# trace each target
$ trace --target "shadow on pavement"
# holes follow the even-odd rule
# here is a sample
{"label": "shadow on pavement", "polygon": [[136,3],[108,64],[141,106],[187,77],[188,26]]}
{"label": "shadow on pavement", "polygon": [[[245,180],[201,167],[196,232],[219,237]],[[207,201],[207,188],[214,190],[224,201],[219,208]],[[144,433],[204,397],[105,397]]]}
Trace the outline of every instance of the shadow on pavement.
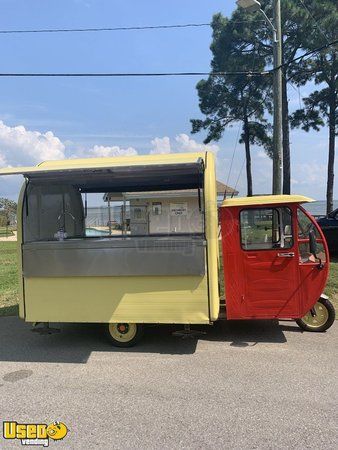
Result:
{"label": "shadow on pavement", "polygon": [[198,341],[217,341],[233,347],[249,347],[261,343],[285,343],[286,341],[283,330],[293,331],[293,327],[299,328],[291,322],[287,327],[279,325],[277,321],[244,321],[218,322],[213,326],[193,326],[192,329],[206,332],[206,334],[198,337],[184,339],[180,337],[172,336],[172,332],[183,328],[183,326],[175,326],[159,325],[147,327],[142,341],[135,347],[128,349],[122,349],[113,347],[106,338],[103,331],[103,326],[99,324],[57,324],[61,329],[61,333],[49,335],[41,335],[30,332],[31,325],[23,322],[16,317],[0,317],[0,361],[26,362],[77,363],[86,363],[92,352],[127,353],[149,353],[175,355],[187,355],[195,353]]}
{"label": "shadow on pavement", "polygon": [[3,307],[0,308],[0,317],[5,316],[3,317],[10,316],[18,316],[19,312],[17,303],[16,305],[7,306]]}

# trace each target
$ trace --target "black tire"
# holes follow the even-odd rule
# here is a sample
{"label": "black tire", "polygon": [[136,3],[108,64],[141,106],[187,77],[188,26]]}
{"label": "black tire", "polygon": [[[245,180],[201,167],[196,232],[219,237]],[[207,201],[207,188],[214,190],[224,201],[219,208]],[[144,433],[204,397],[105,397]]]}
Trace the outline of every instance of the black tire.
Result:
{"label": "black tire", "polygon": [[[111,344],[117,347],[124,348],[131,347],[135,345],[139,342],[142,337],[144,333],[143,327],[141,324],[123,323],[112,323],[106,325],[106,334]],[[126,331],[125,329],[121,330],[126,326]],[[130,332],[132,328],[133,332]]]}
{"label": "black tire", "polygon": [[319,321],[317,324],[315,319],[312,323],[312,315],[310,311],[302,318],[295,320],[299,327],[306,331],[317,332],[323,332],[331,327],[335,320],[335,310],[333,305],[328,299],[324,298],[320,298],[314,307],[314,308],[320,315],[322,312],[322,320],[325,320],[325,322]]}

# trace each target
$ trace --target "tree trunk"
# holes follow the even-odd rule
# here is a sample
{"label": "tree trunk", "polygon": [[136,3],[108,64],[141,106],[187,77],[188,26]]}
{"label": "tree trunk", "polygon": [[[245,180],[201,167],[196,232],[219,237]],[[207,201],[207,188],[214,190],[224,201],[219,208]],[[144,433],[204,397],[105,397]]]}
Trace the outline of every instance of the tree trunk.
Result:
{"label": "tree trunk", "polygon": [[282,81],[282,120],[283,142],[283,194],[291,194],[291,182],[290,159],[290,144],[289,121],[289,110],[288,103],[287,82],[286,75],[285,72]]}
{"label": "tree trunk", "polygon": [[333,198],[334,176],[334,171],[335,149],[335,123],[336,105],[335,92],[333,91],[330,96],[329,115],[329,154],[328,159],[327,182],[327,195],[326,193],[327,206],[326,210],[327,214],[333,211]]}
{"label": "tree trunk", "polygon": [[244,119],[243,129],[244,135],[245,150],[246,158],[246,165],[247,187],[247,196],[250,197],[253,195],[252,177],[251,164],[250,142],[248,119],[246,116]]}

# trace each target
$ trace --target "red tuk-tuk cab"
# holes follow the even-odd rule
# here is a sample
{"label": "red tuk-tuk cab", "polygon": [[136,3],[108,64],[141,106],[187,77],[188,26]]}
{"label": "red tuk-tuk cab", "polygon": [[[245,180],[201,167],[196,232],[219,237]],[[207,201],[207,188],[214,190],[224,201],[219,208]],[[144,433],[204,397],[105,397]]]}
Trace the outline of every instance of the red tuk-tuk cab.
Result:
{"label": "red tuk-tuk cab", "polygon": [[258,196],[225,200],[220,209],[224,271],[226,310],[227,319],[294,319],[301,328],[310,331],[324,331],[332,325],[335,317],[335,309],[323,293],[329,271],[329,253],[323,233],[313,217],[300,204],[313,200],[297,195],[276,195],[274,196]]}

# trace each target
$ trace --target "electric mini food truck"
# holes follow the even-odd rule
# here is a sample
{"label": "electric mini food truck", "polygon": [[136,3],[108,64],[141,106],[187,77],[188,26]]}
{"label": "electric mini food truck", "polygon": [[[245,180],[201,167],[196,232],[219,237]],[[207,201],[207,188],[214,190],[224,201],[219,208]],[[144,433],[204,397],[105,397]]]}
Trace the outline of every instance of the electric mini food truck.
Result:
{"label": "electric mini food truck", "polygon": [[[301,328],[311,331],[325,331],[334,322],[334,309],[323,293],[329,269],[328,251],[324,236],[313,218],[300,205],[312,200],[299,195],[259,196],[247,198],[235,198],[223,201],[218,215],[214,157],[211,152],[199,153],[152,155],[115,158],[82,159],[44,162],[35,167],[7,168],[0,171],[1,175],[23,174],[25,180],[19,197],[17,218],[20,285],[19,315],[24,320],[35,324],[57,322],[102,322],[113,345],[130,346],[140,340],[143,324],[211,324],[226,315],[226,319],[295,319]],[[90,196],[107,200],[109,212],[106,227],[93,227],[88,218],[88,200]],[[223,275],[225,282],[225,304],[220,300],[219,279]],[[224,275],[219,274],[220,264],[219,245],[221,239]]]}

